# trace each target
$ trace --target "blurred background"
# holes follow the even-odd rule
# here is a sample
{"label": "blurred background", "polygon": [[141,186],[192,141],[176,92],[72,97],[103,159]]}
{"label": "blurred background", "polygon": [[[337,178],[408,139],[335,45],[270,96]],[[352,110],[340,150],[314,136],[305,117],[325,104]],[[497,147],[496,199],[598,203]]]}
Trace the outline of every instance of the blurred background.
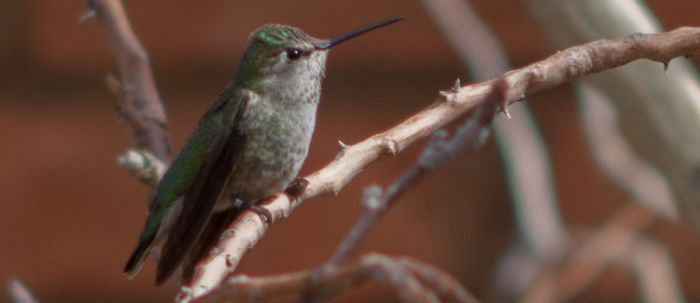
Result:
{"label": "blurred background", "polygon": [[[117,72],[113,55],[96,22],[78,23],[78,17],[87,9],[82,1],[34,1],[0,0],[0,172],[0,244],[0,282],[19,277],[31,288],[42,302],[171,302],[176,290],[172,285],[153,287],[154,265],[150,260],[135,280],[127,281],[121,271],[142,227],[149,190],[116,163],[116,156],[130,146],[128,125],[115,114],[115,98],[104,86],[105,75]],[[448,89],[457,77],[470,81],[462,65],[419,1],[201,1],[125,1],[125,5],[136,33],[149,52],[158,87],[167,110],[172,141],[177,151],[211,101],[231,78],[249,33],[264,23],[284,23],[294,25],[317,37],[327,37],[388,16],[405,15],[407,20],[337,47],[330,54],[315,136],[303,172],[311,173],[332,160],[338,151],[337,140],[350,144],[386,129],[432,103],[439,89]],[[360,251],[412,256],[448,271],[480,298],[486,298],[497,264],[518,236],[503,164],[492,139],[483,149],[458,159],[427,177],[395,206],[363,243]],[[386,185],[413,161],[425,142],[419,142],[396,157],[387,159],[368,167],[337,196],[317,198],[296,210],[288,219],[272,227],[265,238],[245,256],[237,272],[258,276],[310,268],[327,259],[360,212],[361,188],[371,184]],[[564,85],[535,94],[528,100],[549,149],[561,215],[571,228],[593,228],[631,199],[600,172],[586,148],[571,85]],[[477,0],[472,5],[496,34],[516,68],[544,58],[555,51],[521,2]],[[671,254],[681,288],[689,302],[700,300],[700,263],[696,262],[700,243],[687,224],[662,222],[649,229],[646,235],[664,244]],[[613,267],[573,301],[578,302],[640,301],[631,273]],[[699,1],[688,0],[646,1],[666,29],[698,24]],[[334,302],[397,301],[393,290],[373,283],[344,293]]]}

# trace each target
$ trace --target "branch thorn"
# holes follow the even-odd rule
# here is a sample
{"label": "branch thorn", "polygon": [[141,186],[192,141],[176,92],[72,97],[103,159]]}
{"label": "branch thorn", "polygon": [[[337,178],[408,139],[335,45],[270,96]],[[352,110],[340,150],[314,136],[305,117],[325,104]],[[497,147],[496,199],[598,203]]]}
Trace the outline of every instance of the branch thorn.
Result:
{"label": "branch thorn", "polygon": [[501,107],[501,113],[503,113],[506,117],[506,118],[510,120],[511,118],[512,120],[512,117],[508,109],[508,108],[507,104],[506,106]]}
{"label": "branch thorn", "polygon": [[452,90],[452,91],[456,93],[457,91],[458,93],[461,88],[461,83],[460,78],[456,78],[456,79],[453,85]]}
{"label": "branch thorn", "polygon": [[347,149],[348,147],[349,146],[340,140],[337,140],[338,146],[340,147],[341,151],[343,151]]}

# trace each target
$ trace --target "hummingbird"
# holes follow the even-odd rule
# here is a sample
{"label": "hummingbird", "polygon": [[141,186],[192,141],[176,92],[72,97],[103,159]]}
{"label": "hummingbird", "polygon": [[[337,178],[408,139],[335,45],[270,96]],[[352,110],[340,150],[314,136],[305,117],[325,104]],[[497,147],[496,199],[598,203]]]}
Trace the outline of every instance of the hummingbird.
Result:
{"label": "hummingbird", "polygon": [[156,285],[162,284],[179,268],[183,267],[183,281],[191,278],[196,263],[218,239],[220,235],[238,214],[247,209],[255,211],[269,221],[271,217],[254,204],[285,189],[297,175],[307,155],[314,128],[328,51],[336,45],[367,32],[400,21],[404,17],[392,17],[328,39],[317,39],[292,26],[275,24],[264,25],[252,33],[234,78],[214,100],[159,183],[149,203],[148,215],[137,245],[124,268],[125,273],[130,280],[137,274],[150,251],[163,242],[157,266]]}

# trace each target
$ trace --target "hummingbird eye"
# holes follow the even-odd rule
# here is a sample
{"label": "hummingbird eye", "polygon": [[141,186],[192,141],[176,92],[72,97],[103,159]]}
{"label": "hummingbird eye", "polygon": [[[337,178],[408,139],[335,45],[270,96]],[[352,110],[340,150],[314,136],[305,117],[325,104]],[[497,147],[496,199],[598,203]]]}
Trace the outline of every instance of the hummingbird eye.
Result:
{"label": "hummingbird eye", "polygon": [[295,48],[291,48],[286,50],[286,54],[289,60],[296,60],[300,58],[303,54],[304,53],[300,50]]}

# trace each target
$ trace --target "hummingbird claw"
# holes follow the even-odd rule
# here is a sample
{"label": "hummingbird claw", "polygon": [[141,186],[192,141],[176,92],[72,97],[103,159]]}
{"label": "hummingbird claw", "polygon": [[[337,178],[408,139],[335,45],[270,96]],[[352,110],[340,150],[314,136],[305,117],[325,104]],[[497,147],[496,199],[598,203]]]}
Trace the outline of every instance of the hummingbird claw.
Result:
{"label": "hummingbird claw", "polygon": [[231,202],[234,208],[241,211],[249,210],[257,214],[260,218],[262,222],[267,224],[272,223],[273,219],[271,212],[267,209],[263,207],[259,206],[255,203],[245,202],[239,198],[233,197]]}
{"label": "hummingbird claw", "polygon": [[271,212],[267,209],[263,207],[257,205],[253,203],[248,203],[246,204],[245,204],[243,209],[245,210],[249,210],[253,212],[258,215],[262,222],[266,224],[271,224],[273,221],[273,217]]}
{"label": "hummingbird claw", "polygon": [[273,217],[271,212],[267,209],[263,207],[254,204],[250,204],[246,206],[246,210],[249,210],[257,214],[263,223],[267,224],[271,224],[273,221]]}

